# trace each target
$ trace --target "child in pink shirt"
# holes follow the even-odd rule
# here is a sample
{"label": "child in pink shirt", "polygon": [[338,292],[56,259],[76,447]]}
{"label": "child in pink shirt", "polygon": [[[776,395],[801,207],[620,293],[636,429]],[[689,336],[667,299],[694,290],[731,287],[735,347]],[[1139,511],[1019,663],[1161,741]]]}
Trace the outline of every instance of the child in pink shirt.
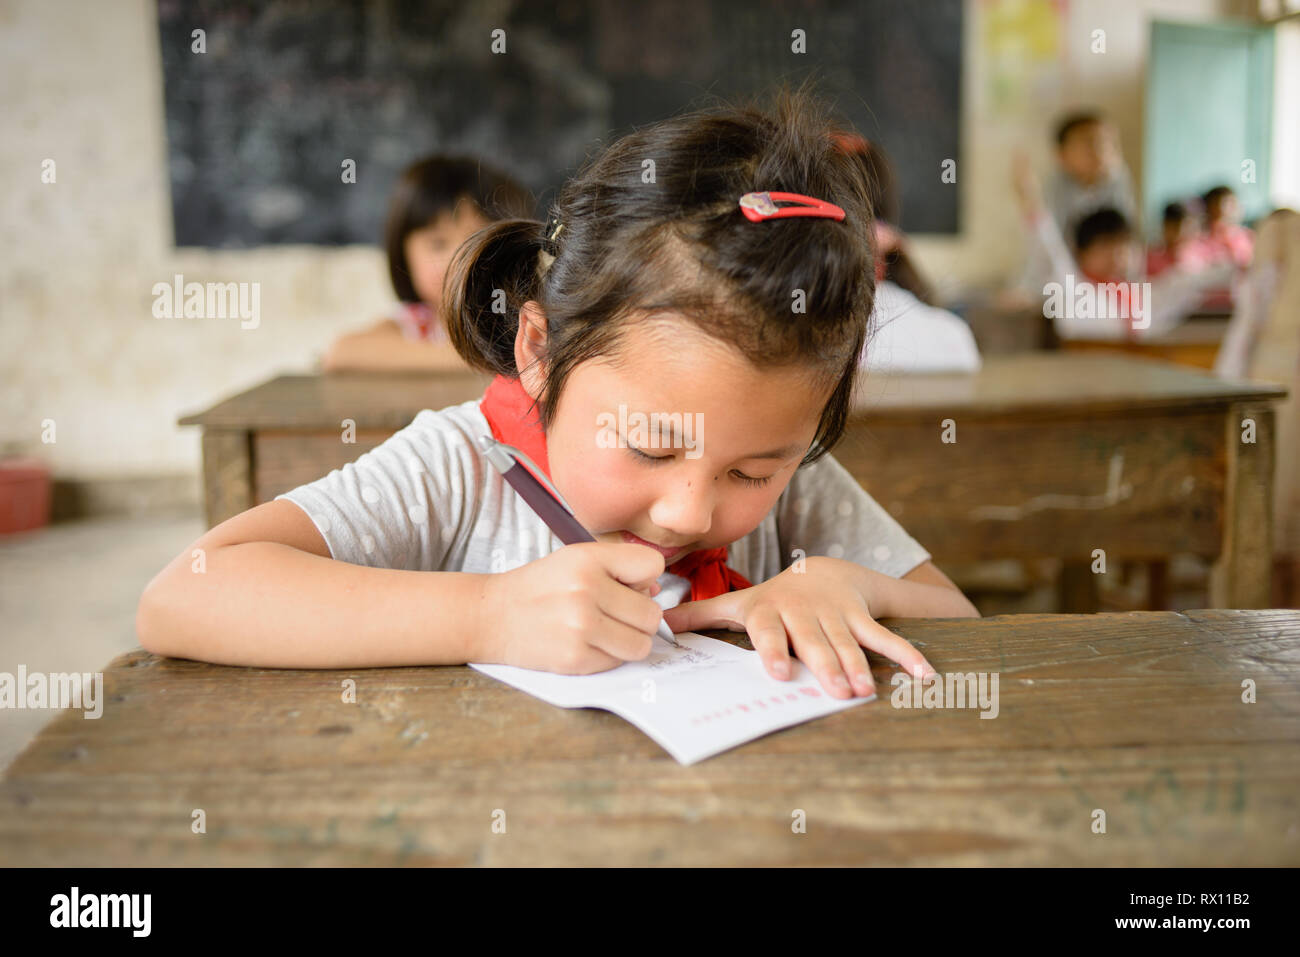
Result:
{"label": "child in pink shirt", "polygon": [[1212,261],[1229,261],[1239,269],[1249,268],[1253,252],[1254,238],[1252,232],[1239,224],[1240,210],[1239,201],[1229,186],[1221,185],[1210,190],[1202,196],[1205,212],[1205,233],[1202,245]]}
{"label": "child in pink shirt", "polygon": [[1152,278],[1176,265],[1190,271],[1198,271],[1211,263],[1211,257],[1205,245],[1197,234],[1196,221],[1189,213],[1185,205],[1179,202],[1171,202],[1164,207],[1162,226],[1162,243],[1148,248],[1146,262],[1147,277]]}
{"label": "child in pink shirt", "polygon": [[325,371],[420,371],[467,368],[451,344],[439,315],[443,280],[453,254],[465,239],[496,220],[531,217],[534,203],[528,191],[505,174],[474,158],[431,156],[412,165],[401,174],[393,192],[384,234],[390,278],[398,300],[372,327],[337,338],[326,354],[322,364]]}

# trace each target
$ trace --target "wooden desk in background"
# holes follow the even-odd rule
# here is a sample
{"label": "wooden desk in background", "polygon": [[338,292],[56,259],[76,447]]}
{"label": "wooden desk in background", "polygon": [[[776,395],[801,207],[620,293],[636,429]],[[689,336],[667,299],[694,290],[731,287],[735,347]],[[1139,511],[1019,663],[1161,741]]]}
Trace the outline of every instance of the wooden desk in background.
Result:
{"label": "wooden desk in background", "polygon": [[[1065,611],[1091,611],[1095,578],[1088,570],[1095,549],[1104,549],[1108,563],[1122,559],[1159,561],[1181,552],[1217,559],[1209,605],[1252,609],[1269,606],[1274,401],[1286,393],[1279,387],[1225,382],[1187,368],[1117,356],[1036,353],[989,357],[978,374],[870,376],[864,380],[847,432],[834,454],[934,557],[937,564],[1012,559],[1059,558],[1071,563]],[[207,519],[209,526],[351,462],[412,420],[421,409],[442,407],[480,396],[487,380],[467,373],[436,376],[336,375],[281,376],[180,422],[202,426]],[[1253,419],[1256,442],[1242,443],[1242,421]],[[956,425],[956,443],[942,442],[944,419]],[[355,423],[356,444],[342,442],[345,419]]]}
{"label": "wooden desk in background", "polygon": [[[1178,553],[1213,559],[1209,605],[1230,608],[1262,608],[1270,605],[1272,479],[1274,456],[1273,405],[1287,390],[1276,386],[1224,381],[1196,370],[1123,356],[1032,353],[989,357],[976,375],[871,376],[860,389],[850,427],[833,454],[934,556],[935,564],[1058,557],[1068,563],[1062,611],[1095,611],[1094,549],[1104,550],[1108,566],[1119,559],[1161,562]],[[1253,443],[1242,442],[1245,420],[1253,422]],[[956,442],[943,442],[946,421],[953,424]]]}
{"label": "wooden desk in background", "polygon": [[[209,527],[351,462],[405,426],[424,408],[439,409],[481,396],[491,378],[466,371],[422,374],[406,373],[281,375],[205,410],[179,419],[179,425],[202,425],[205,515]],[[350,422],[355,442],[344,442],[344,433]]]}
{"label": "wooden desk in background", "polygon": [[[974,865],[1223,866],[1300,865],[1300,611],[1202,612],[890,621],[886,624],[923,649],[941,673],[998,673],[998,717],[984,720],[977,709],[898,710],[890,705],[892,667],[873,655],[879,700],[758,739],[690,767],[682,767],[636,728],[605,710],[556,708],[465,667],[322,671],[229,668],[129,652],[105,669],[103,717],[86,721],[78,711],[59,714],[10,766],[0,784],[0,859],[10,866],[587,865]],[[340,702],[345,678],[356,680],[356,704]],[[795,808],[806,813],[806,834],[791,830]],[[1245,679],[1254,681],[1257,704],[1242,703]],[[190,830],[196,808],[205,813],[206,834]],[[1105,833],[1093,833],[1096,810],[1105,811]],[[492,832],[503,811],[507,833]],[[742,635],[717,635],[749,648]]]}
{"label": "wooden desk in background", "polygon": [[1109,353],[1162,360],[1207,370],[1212,370],[1229,321],[1223,317],[1212,318],[1191,318],[1160,337],[1138,342],[1133,342],[1067,339],[1060,342],[1060,349],[1069,352]]}

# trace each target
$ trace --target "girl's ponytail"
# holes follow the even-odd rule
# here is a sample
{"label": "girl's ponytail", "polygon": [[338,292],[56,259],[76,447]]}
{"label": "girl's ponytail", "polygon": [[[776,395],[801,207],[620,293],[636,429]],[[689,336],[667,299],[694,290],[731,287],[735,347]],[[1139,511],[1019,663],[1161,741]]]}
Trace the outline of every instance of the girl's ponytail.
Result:
{"label": "girl's ponytail", "polygon": [[537,298],[541,277],[543,242],[543,224],[535,220],[511,219],[496,222],[476,232],[459,247],[449,265],[444,282],[441,315],[453,347],[470,366],[494,374],[516,376],[514,350],[520,310],[525,302]]}

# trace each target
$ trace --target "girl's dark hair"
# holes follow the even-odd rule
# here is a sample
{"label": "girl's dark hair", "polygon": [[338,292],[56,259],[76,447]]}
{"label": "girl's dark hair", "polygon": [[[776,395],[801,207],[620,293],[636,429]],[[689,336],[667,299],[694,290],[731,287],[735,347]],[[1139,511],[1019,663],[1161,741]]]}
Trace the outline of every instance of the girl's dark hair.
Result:
{"label": "girl's dark hair", "polygon": [[[472,367],[515,378],[514,350],[521,306],[535,300],[546,317],[545,384],[537,401],[543,427],[549,427],[566,378],[579,363],[614,353],[626,324],[659,312],[678,312],[709,335],[736,348],[755,365],[807,364],[832,389],[804,464],[818,460],[842,436],[874,301],[874,256],[868,187],[862,166],[835,146],[829,107],[804,87],[780,90],[767,111],[752,104],[701,109],[636,130],[613,143],[562,188],[550,213],[559,235],[534,220],[506,220],[484,228],[461,245],[448,269],[441,314],[454,347]],[[787,191],[826,200],[845,209],[844,221],[800,216],[751,223],[737,206],[741,196],[752,191]]]}
{"label": "girl's dark hair", "polygon": [[405,239],[411,232],[428,226],[442,214],[453,214],[459,201],[467,200],[488,220],[511,219],[533,215],[535,202],[529,191],[504,172],[473,158],[443,155],[433,155],[416,162],[401,173],[392,191],[385,228],[385,244],[391,281],[398,298],[404,302],[418,302],[419,297],[413,286],[404,248]]}

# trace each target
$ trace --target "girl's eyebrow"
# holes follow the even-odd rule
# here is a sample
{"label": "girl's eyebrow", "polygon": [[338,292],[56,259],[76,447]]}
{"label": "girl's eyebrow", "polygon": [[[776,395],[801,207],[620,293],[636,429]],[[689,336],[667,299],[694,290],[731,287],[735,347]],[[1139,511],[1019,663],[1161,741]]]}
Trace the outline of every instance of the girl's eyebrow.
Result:
{"label": "girl's eyebrow", "polygon": [[748,455],[743,457],[745,459],[786,459],[803,450],[798,443],[791,443],[785,446],[765,452]]}

